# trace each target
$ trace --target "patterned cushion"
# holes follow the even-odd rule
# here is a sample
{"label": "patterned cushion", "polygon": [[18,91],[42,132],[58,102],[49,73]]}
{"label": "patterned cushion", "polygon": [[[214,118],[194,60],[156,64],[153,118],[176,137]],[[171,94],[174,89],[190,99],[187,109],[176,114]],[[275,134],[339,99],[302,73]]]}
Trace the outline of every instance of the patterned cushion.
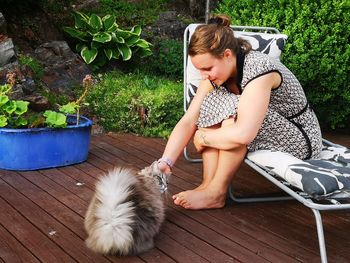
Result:
{"label": "patterned cushion", "polygon": [[321,199],[328,196],[342,192],[350,192],[350,150],[340,145],[334,146],[324,146],[319,159],[301,160],[289,154],[276,151],[261,150],[248,153],[247,158],[262,167],[266,168],[285,180],[293,186],[303,191],[317,199]]}
{"label": "patterned cushion", "polygon": [[[243,38],[247,40],[251,43],[253,49],[260,51],[269,55],[275,58],[279,58],[284,47],[288,35],[282,34],[262,33],[252,32],[234,31],[235,36]],[[186,108],[187,108],[195,93],[201,79],[200,73],[193,65],[189,57],[187,59],[186,82],[186,101],[187,103]],[[189,30],[189,37],[191,37],[196,28],[199,24],[192,24],[188,26]]]}
{"label": "patterned cushion", "polygon": [[262,33],[250,32],[234,31],[234,36],[242,38],[246,40],[252,45],[252,49],[267,54],[272,57],[275,58],[279,59],[284,48],[285,43],[287,39],[287,35],[283,34]]}

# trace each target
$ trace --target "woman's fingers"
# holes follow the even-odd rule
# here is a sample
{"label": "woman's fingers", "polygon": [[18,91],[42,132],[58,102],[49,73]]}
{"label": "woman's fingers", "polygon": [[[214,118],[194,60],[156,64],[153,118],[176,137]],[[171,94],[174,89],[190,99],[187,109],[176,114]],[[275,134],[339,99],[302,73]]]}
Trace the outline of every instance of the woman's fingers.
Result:
{"label": "woman's fingers", "polygon": [[202,153],[205,148],[206,147],[202,145],[201,140],[200,133],[202,132],[199,130],[197,130],[194,136],[193,142],[196,149],[198,153]]}

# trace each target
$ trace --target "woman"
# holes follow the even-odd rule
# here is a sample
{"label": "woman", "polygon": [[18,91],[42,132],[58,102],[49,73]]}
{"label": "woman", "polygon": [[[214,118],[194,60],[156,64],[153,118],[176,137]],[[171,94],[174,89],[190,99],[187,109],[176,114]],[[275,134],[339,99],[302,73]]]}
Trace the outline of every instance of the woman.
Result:
{"label": "woman", "polygon": [[249,43],[244,40],[235,38],[230,27],[230,20],[224,14],[211,19],[208,25],[199,26],[194,33],[189,44],[189,54],[193,64],[201,73],[203,79],[187,111],[175,127],[169,139],[162,157],[159,161],[160,169],[164,172],[170,172],[172,166],[193,135],[196,149],[202,153],[203,163],[203,181],[197,188],[173,195],[174,203],[188,209],[220,208],[224,206],[228,187],[233,176],[240,166],[247,152],[263,149],[283,151],[291,154],[301,159],[316,158],[320,152],[322,144],[321,134],[317,118],[309,106],[302,88],[295,76],[279,61],[257,51],[252,51]]}

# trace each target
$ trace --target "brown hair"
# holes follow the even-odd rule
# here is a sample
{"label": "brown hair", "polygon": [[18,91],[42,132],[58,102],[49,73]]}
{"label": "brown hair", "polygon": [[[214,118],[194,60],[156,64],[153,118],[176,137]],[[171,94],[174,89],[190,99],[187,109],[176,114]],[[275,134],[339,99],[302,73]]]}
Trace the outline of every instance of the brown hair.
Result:
{"label": "brown hair", "polygon": [[209,53],[214,56],[218,57],[222,56],[225,50],[230,49],[236,55],[242,48],[244,53],[248,53],[251,49],[251,45],[247,41],[240,38],[234,37],[233,31],[230,27],[230,18],[226,15],[219,15],[209,19],[208,24],[198,26],[192,36],[190,41],[189,48],[189,55],[194,56],[200,54]]}

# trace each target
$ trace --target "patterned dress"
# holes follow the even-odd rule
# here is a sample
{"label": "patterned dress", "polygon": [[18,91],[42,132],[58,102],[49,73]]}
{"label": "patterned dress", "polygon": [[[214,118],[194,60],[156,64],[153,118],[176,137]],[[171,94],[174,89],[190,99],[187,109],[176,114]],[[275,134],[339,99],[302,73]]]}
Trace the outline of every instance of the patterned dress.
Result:
{"label": "patterned dress", "polygon": [[[283,65],[280,61],[258,51],[251,51],[245,55],[243,53],[237,55],[237,83],[242,93],[249,82],[258,77],[271,72],[276,72],[280,74],[282,78],[281,86],[271,91],[270,103],[264,121],[255,138],[248,146],[248,151],[265,150],[274,150],[289,153],[300,159],[318,158],[322,147],[322,137],[318,121],[316,115],[310,107],[300,83],[291,71]],[[199,118],[197,124],[198,127],[208,127],[217,124],[230,117],[236,115],[239,96],[232,93],[223,85],[219,87],[212,83],[216,88],[206,96],[201,106]]]}

